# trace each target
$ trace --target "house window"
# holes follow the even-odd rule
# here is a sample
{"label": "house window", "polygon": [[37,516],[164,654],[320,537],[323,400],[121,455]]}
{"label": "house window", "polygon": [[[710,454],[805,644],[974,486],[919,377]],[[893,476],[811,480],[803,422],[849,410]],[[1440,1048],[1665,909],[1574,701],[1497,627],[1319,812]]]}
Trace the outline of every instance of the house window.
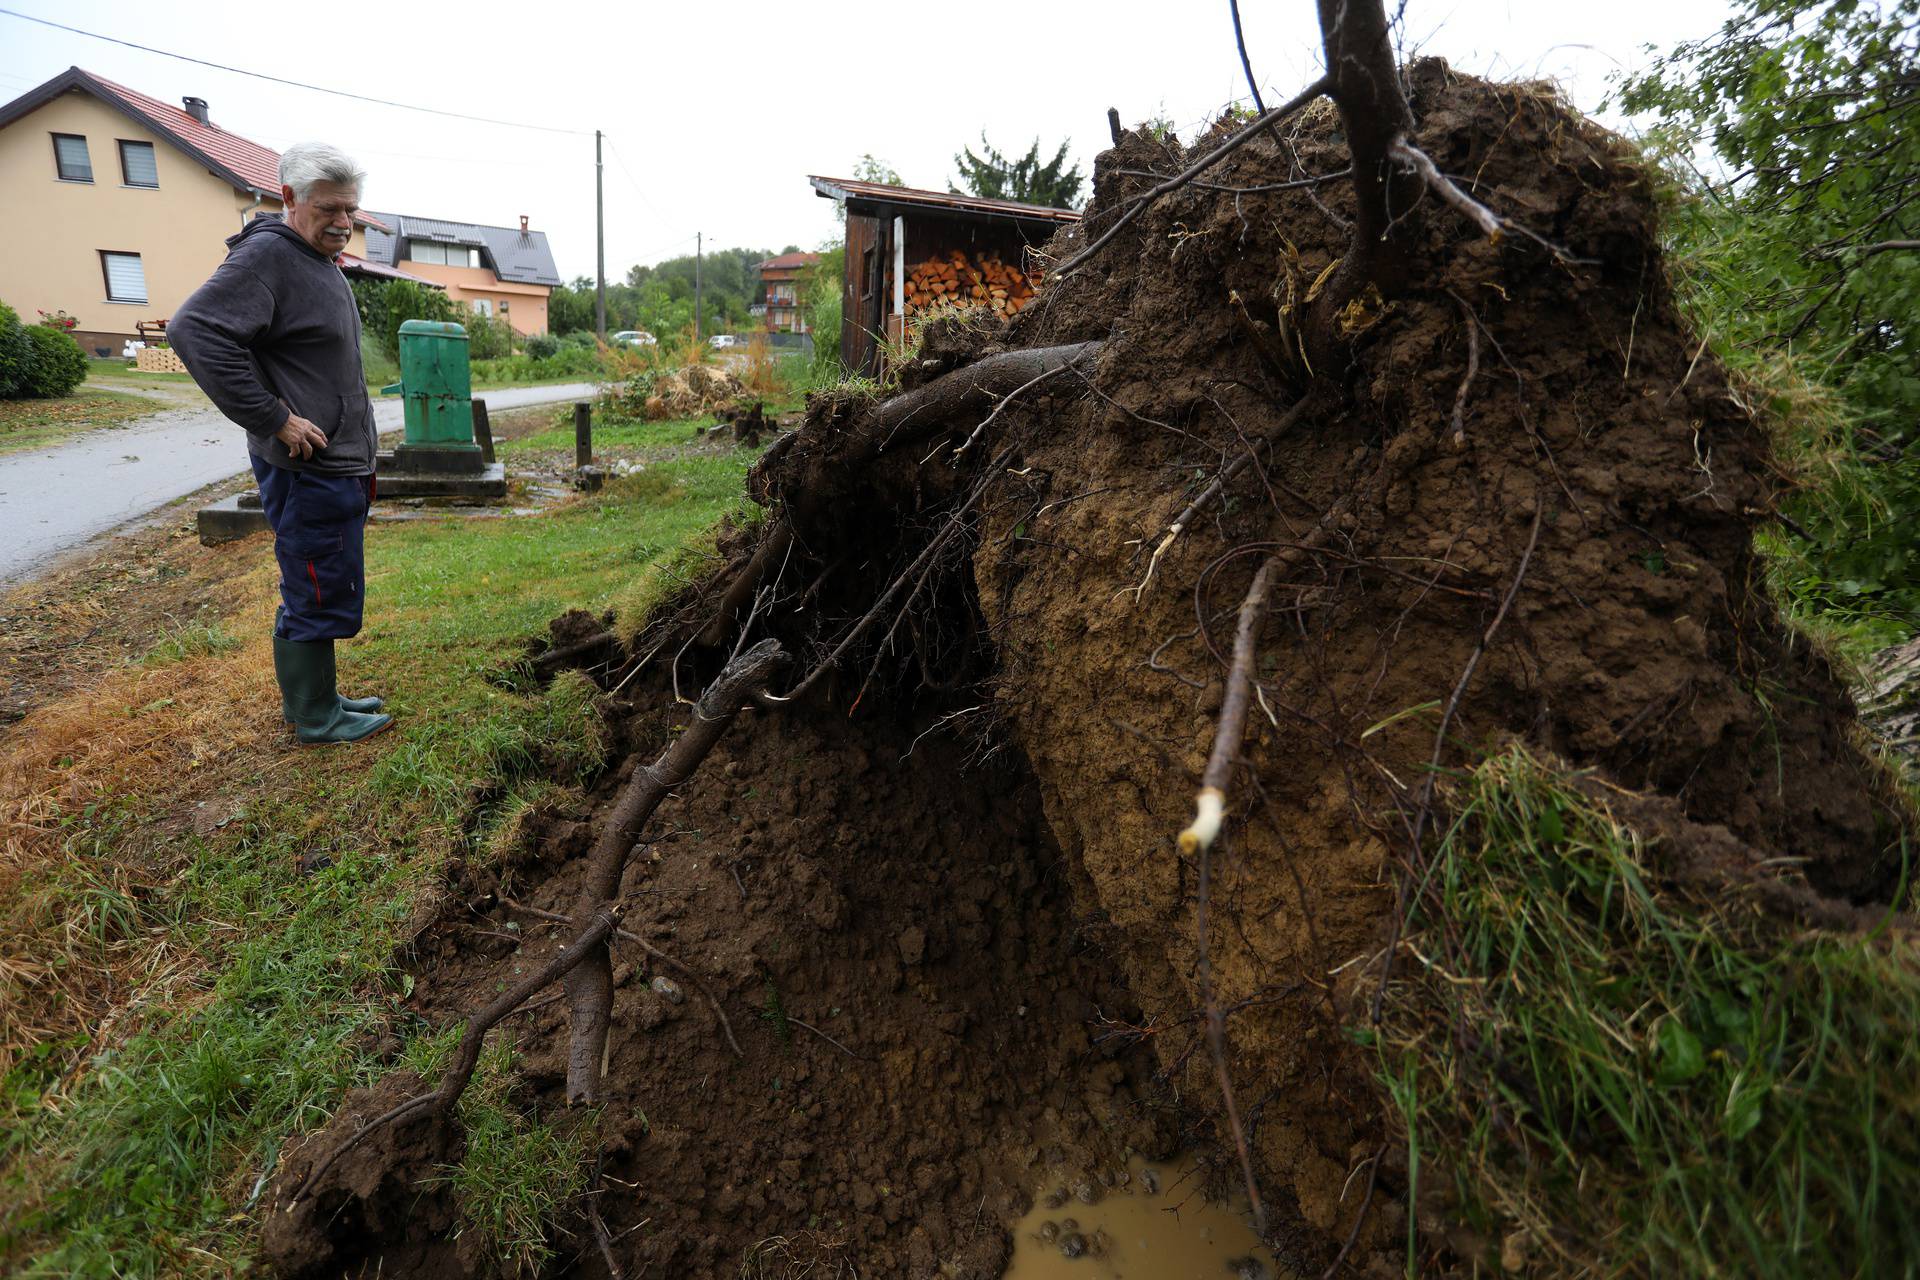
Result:
{"label": "house window", "polygon": [[484,298],[476,298],[471,301],[472,310],[479,315],[491,318],[493,314],[493,300]]}
{"label": "house window", "polygon": [[447,265],[459,267],[479,267],[478,250],[467,246],[423,240],[409,240],[408,258],[413,262],[435,265]]}
{"label": "house window", "polygon": [[159,184],[154,146],[150,143],[137,141],[118,140],[118,146],[125,185],[136,187],[157,188]]}
{"label": "house window", "polygon": [[106,287],[106,298],[112,302],[144,304],[148,302],[148,292],[141,255],[134,253],[101,251],[100,255]]}
{"label": "house window", "polygon": [[86,138],[80,135],[52,134],[59,180],[92,183],[93,177]]}

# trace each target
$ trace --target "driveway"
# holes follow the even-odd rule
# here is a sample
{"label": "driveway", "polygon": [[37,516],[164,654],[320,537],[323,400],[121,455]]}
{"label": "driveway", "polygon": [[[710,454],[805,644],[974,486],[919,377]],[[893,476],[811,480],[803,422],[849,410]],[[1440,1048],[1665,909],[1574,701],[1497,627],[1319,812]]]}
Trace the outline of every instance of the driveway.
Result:
{"label": "driveway", "polygon": [[[0,587],[15,585],[42,572],[62,553],[205,486],[246,471],[248,460],[242,430],[211,409],[162,412],[125,429],[92,433],[51,449],[0,455]],[[599,388],[593,382],[490,390],[479,394],[492,412],[594,397]],[[398,396],[376,400],[376,420],[382,433],[401,428],[404,408]]]}

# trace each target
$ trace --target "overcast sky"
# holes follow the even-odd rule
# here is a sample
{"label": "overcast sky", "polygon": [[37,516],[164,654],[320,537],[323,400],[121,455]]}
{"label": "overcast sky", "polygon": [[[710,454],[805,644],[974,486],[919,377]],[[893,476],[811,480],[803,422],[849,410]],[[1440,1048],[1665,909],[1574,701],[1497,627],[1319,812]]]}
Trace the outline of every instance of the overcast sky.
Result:
{"label": "overcast sky", "polygon": [[[524,214],[549,235],[563,279],[594,271],[593,129],[604,129],[607,275],[691,251],[698,230],[709,247],[814,247],[837,234],[830,203],[812,194],[806,174],[844,175],[864,152],[890,163],[910,185],[945,189],[956,150],[985,132],[1005,152],[1066,138],[1084,169],[1106,141],[1109,105],[1129,124],[1161,114],[1191,133],[1245,91],[1226,0],[1179,4],[1115,0],[985,0],[939,5],[851,0],[604,5],[470,0],[452,5],[215,4],[205,0],[0,0],[7,8],[196,58],[411,104],[583,132],[581,136],[480,124],[335,98],[118,46],[0,15],[0,98],[13,97],[75,64],[164,100],[206,97],[215,123],[274,148],[316,137],[347,147],[371,173],[363,197],[367,208],[507,226]],[[1553,78],[1587,111],[1598,108],[1613,72],[1646,64],[1645,49],[1711,33],[1727,16],[1726,0],[1623,0],[1581,5],[1520,0],[1408,1],[1406,40],[1462,69],[1501,78]],[[1269,102],[1289,96],[1317,74],[1319,43],[1309,0],[1242,0],[1251,58]]]}

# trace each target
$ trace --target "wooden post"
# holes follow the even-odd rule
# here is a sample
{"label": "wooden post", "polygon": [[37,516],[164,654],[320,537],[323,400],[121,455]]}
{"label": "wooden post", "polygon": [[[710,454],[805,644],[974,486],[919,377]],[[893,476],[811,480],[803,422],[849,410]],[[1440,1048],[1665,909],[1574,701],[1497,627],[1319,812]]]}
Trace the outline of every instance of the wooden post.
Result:
{"label": "wooden post", "polygon": [[591,405],[587,402],[575,402],[574,410],[576,468],[584,468],[592,464],[591,431]]}
{"label": "wooden post", "polygon": [[493,439],[491,434],[489,414],[485,400],[476,398],[472,402],[472,414],[475,439],[481,449],[483,461],[490,466],[496,461]]}

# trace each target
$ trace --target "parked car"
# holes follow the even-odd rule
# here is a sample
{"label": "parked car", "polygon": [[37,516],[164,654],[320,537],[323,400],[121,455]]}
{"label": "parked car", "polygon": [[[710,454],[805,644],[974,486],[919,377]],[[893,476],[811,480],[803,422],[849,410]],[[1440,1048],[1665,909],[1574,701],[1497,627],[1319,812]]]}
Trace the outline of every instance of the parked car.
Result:
{"label": "parked car", "polygon": [[657,345],[657,340],[650,332],[642,331],[620,331],[612,334],[612,340],[616,345],[630,347],[644,347]]}
{"label": "parked car", "polygon": [[717,349],[730,348],[741,344],[736,336],[729,334],[717,334],[710,338],[710,345]]}

